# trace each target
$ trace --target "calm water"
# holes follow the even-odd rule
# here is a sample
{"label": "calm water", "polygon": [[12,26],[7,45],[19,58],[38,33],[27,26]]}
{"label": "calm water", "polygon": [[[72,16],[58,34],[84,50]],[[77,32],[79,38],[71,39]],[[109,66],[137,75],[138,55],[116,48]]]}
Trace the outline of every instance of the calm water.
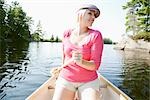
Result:
{"label": "calm water", "polygon": [[[0,99],[3,100],[23,100],[42,84],[50,77],[50,73],[49,73],[51,68],[61,65],[61,43],[53,43],[43,42],[45,43],[39,42],[41,43],[32,42],[32,43],[12,44],[2,44],[0,54]],[[104,48],[102,63],[99,72],[108,79],[114,84],[126,93],[132,98],[135,100],[150,100],[150,54],[146,54],[138,52],[126,52],[115,50],[113,49],[113,45],[105,45]]]}

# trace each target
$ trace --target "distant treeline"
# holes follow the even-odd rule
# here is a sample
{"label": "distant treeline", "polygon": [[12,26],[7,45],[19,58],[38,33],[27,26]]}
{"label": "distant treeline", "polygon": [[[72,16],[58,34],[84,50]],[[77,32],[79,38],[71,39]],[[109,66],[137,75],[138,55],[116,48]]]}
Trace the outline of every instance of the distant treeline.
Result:
{"label": "distant treeline", "polygon": [[43,39],[40,41],[45,42],[62,42],[62,40],[57,37],[59,36],[54,37],[53,34],[50,39]]}
{"label": "distant treeline", "polygon": [[[46,42],[62,42],[62,40],[57,37],[59,36],[54,37],[53,34],[50,39],[42,39],[39,41]],[[104,38],[103,40],[104,44],[114,44],[114,43],[111,39],[107,38]]]}
{"label": "distant treeline", "polygon": [[104,44],[113,44],[113,41],[112,40],[108,38],[104,38],[104,40],[103,38]]}

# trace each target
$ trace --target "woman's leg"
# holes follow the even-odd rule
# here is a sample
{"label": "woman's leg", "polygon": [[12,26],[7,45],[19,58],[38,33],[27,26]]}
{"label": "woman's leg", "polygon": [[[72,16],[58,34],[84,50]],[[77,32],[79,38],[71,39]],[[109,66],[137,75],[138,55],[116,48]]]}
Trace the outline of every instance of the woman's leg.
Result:
{"label": "woman's leg", "polygon": [[85,83],[81,86],[78,88],[79,92],[79,96],[81,100],[100,100],[100,83],[99,79],[95,79],[95,80]]}
{"label": "woman's leg", "polygon": [[75,92],[67,89],[63,87],[56,87],[55,90],[53,97],[53,99],[51,100],[74,100],[75,94]]}
{"label": "woman's leg", "polygon": [[61,77],[57,77],[59,78],[57,79],[54,93],[53,98],[52,100],[74,100],[76,90],[72,83],[68,81]]}
{"label": "woman's leg", "polygon": [[81,93],[80,91],[80,100],[101,100],[100,97],[99,91],[96,90],[92,88],[86,88],[88,89],[84,89]]}

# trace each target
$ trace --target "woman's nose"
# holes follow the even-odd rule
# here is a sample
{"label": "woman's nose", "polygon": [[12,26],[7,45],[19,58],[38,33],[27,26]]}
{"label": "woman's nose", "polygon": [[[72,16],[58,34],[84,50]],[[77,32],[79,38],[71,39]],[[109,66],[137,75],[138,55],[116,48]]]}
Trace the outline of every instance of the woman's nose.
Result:
{"label": "woman's nose", "polygon": [[95,19],[96,18],[94,14],[93,13],[92,17],[94,21]]}
{"label": "woman's nose", "polygon": [[95,19],[95,16],[92,16],[92,21],[96,20]]}

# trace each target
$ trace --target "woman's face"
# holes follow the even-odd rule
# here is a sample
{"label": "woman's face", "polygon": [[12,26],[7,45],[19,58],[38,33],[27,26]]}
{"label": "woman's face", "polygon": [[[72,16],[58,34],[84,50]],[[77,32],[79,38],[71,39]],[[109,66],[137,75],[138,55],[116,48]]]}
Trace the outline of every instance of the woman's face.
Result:
{"label": "woman's face", "polygon": [[82,15],[82,20],[81,21],[82,25],[85,25],[87,27],[93,26],[92,25],[95,19],[95,12],[91,10],[86,10],[83,16]]}

